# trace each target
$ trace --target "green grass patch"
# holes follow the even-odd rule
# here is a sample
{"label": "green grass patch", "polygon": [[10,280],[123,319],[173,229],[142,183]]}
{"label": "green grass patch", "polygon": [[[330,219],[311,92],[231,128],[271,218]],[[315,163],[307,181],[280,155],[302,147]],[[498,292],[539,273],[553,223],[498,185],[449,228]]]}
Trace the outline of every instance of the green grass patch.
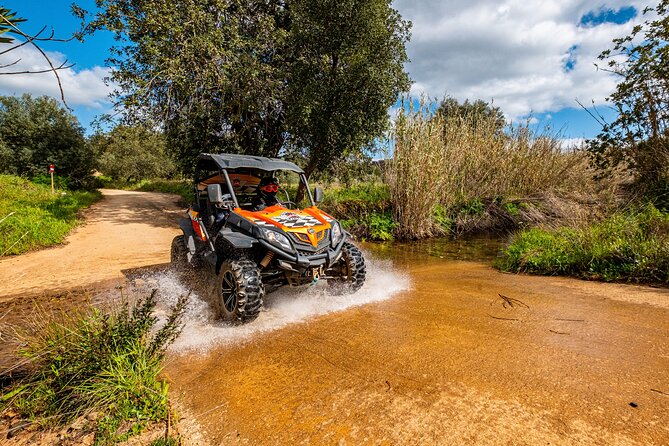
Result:
{"label": "green grass patch", "polygon": [[600,222],[581,229],[561,229],[550,231],[535,228],[518,233],[504,252],[498,266],[505,271],[525,272],[550,275],[567,275],[607,281],[622,281],[669,284],[669,214],[660,211],[651,205],[637,212],[618,213]]}
{"label": "green grass patch", "polygon": [[101,187],[112,189],[117,189],[148,192],[172,193],[181,196],[186,203],[192,202],[194,198],[193,189],[193,184],[191,180],[144,179],[143,180],[126,182],[121,180],[113,180],[108,177],[102,176],[97,178]]}
{"label": "green grass patch", "polygon": [[98,191],[72,191],[57,189],[55,194],[51,193],[50,186],[33,183],[19,177],[8,175],[0,175],[0,252],[0,256],[20,254],[27,251],[60,243],[73,227],[78,223],[77,216],[78,212],[100,199],[101,195]]}
{"label": "green grass patch", "polygon": [[397,226],[392,217],[390,210],[390,195],[387,185],[380,183],[359,183],[349,187],[335,187],[325,188],[324,201],[318,206],[341,221],[343,228],[363,239],[386,241],[394,240],[394,232]]}
{"label": "green grass patch", "polygon": [[324,201],[318,206],[337,217],[338,218],[354,218],[352,217],[373,213],[384,213],[390,211],[390,195],[387,185],[380,183],[359,183],[349,187],[326,187],[324,193]]}
{"label": "green grass patch", "polygon": [[150,423],[164,420],[168,415],[168,384],[160,378],[165,349],[180,333],[182,316],[188,297],[180,298],[163,325],[157,330],[156,317],[152,315],[156,303],[155,290],[150,296],[138,300],[132,307],[126,303],[115,309],[104,312],[96,309],[82,314],[62,314],[55,317],[42,314],[17,333],[22,346],[19,351],[20,361],[27,363],[27,374],[8,387],[0,403],[0,408],[12,408],[24,419],[46,427],[64,425],[86,416],[87,429],[95,432],[95,445],[113,444],[140,433]]}

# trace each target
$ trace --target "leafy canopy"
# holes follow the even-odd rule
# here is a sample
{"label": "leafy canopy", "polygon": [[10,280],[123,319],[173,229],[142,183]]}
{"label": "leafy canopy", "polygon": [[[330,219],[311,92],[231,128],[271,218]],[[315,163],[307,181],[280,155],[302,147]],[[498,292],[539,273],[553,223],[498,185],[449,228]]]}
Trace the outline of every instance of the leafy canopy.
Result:
{"label": "leafy canopy", "polygon": [[92,136],[89,141],[98,158],[98,168],[103,174],[108,175],[115,179],[122,179],[128,181],[135,179],[165,178],[174,174],[175,167],[172,159],[167,153],[164,134],[139,126],[130,126],[120,125],[105,133],[99,133]]}
{"label": "leafy canopy", "polygon": [[654,9],[646,8],[644,15],[655,10],[656,17],[634,27],[630,35],[614,40],[614,47],[601,53],[599,58],[606,62],[607,70],[621,77],[615,91],[608,99],[618,113],[617,120],[604,124],[602,131],[595,140],[590,141],[590,151],[596,164],[604,170],[622,164],[630,168],[636,179],[636,184],[641,191],[657,196],[669,194],[669,6],[669,0],[662,0]]}
{"label": "leafy canopy", "polygon": [[20,97],[0,96],[0,173],[28,176],[34,176],[46,173],[50,164],[54,164],[58,175],[68,178],[70,184],[76,187],[87,187],[89,183],[94,160],[93,154],[85,141],[83,129],[76,118],[53,99],[45,96],[34,98],[27,94]]}
{"label": "leafy canopy", "polygon": [[114,32],[118,42],[108,63],[115,68],[112,76],[119,86],[116,96],[128,122],[143,122],[162,127],[185,172],[191,171],[196,154],[203,151],[247,153],[266,156],[289,155],[304,163],[308,173],[324,168],[351,153],[359,153],[381,135],[388,122],[387,109],[410,84],[402,65],[407,61],[405,49],[410,26],[390,5],[390,0],[327,0],[316,2],[307,0],[187,0],[177,3],[154,0],[96,0],[99,11],[94,16],[75,6],[75,11],[85,22],[84,36],[105,28]]}

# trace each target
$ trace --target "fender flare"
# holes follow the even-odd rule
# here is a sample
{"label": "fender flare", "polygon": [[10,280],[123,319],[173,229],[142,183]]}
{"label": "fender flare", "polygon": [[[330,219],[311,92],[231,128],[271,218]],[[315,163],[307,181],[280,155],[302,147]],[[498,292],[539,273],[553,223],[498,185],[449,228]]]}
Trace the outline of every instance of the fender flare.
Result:
{"label": "fender flare", "polygon": [[195,233],[191,223],[190,219],[186,218],[180,218],[179,221],[179,225],[181,229],[184,234],[186,247],[188,251],[187,257],[189,262],[191,261],[196,250],[195,241]]}
{"label": "fender flare", "polygon": [[226,228],[224,228],[219,231],[219,237],[223,238],[227,242],[236,249],[249,249],[253,247],[257,243],[257,239],[231,230]]}

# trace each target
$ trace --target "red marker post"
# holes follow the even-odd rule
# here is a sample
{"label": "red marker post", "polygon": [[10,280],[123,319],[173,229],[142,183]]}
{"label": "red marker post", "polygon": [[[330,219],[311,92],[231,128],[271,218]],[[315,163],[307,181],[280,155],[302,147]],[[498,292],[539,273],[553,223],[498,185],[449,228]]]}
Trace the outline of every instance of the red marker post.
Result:
{"label": "red marker post", "polygon": [[55,193],[54,184],[54,173],[55,169],[53,164],[50,164],[49,169],[49,170],[51,177],[51,182],[52,194]]}

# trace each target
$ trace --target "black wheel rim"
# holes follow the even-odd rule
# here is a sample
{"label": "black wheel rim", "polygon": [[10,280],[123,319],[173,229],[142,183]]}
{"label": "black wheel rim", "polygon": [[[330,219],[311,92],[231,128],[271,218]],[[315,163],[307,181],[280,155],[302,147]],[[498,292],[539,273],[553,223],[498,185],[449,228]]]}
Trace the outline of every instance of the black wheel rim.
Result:
{"label": "black wheel rim", "polygon": [[236,309],[237,303],[237,296],[238,290],[237,283],[233,275],[230,271],[226,271],[223,276],[222,284],[221,287],[223,304],[225,308],[228,312],[232,312]]}

